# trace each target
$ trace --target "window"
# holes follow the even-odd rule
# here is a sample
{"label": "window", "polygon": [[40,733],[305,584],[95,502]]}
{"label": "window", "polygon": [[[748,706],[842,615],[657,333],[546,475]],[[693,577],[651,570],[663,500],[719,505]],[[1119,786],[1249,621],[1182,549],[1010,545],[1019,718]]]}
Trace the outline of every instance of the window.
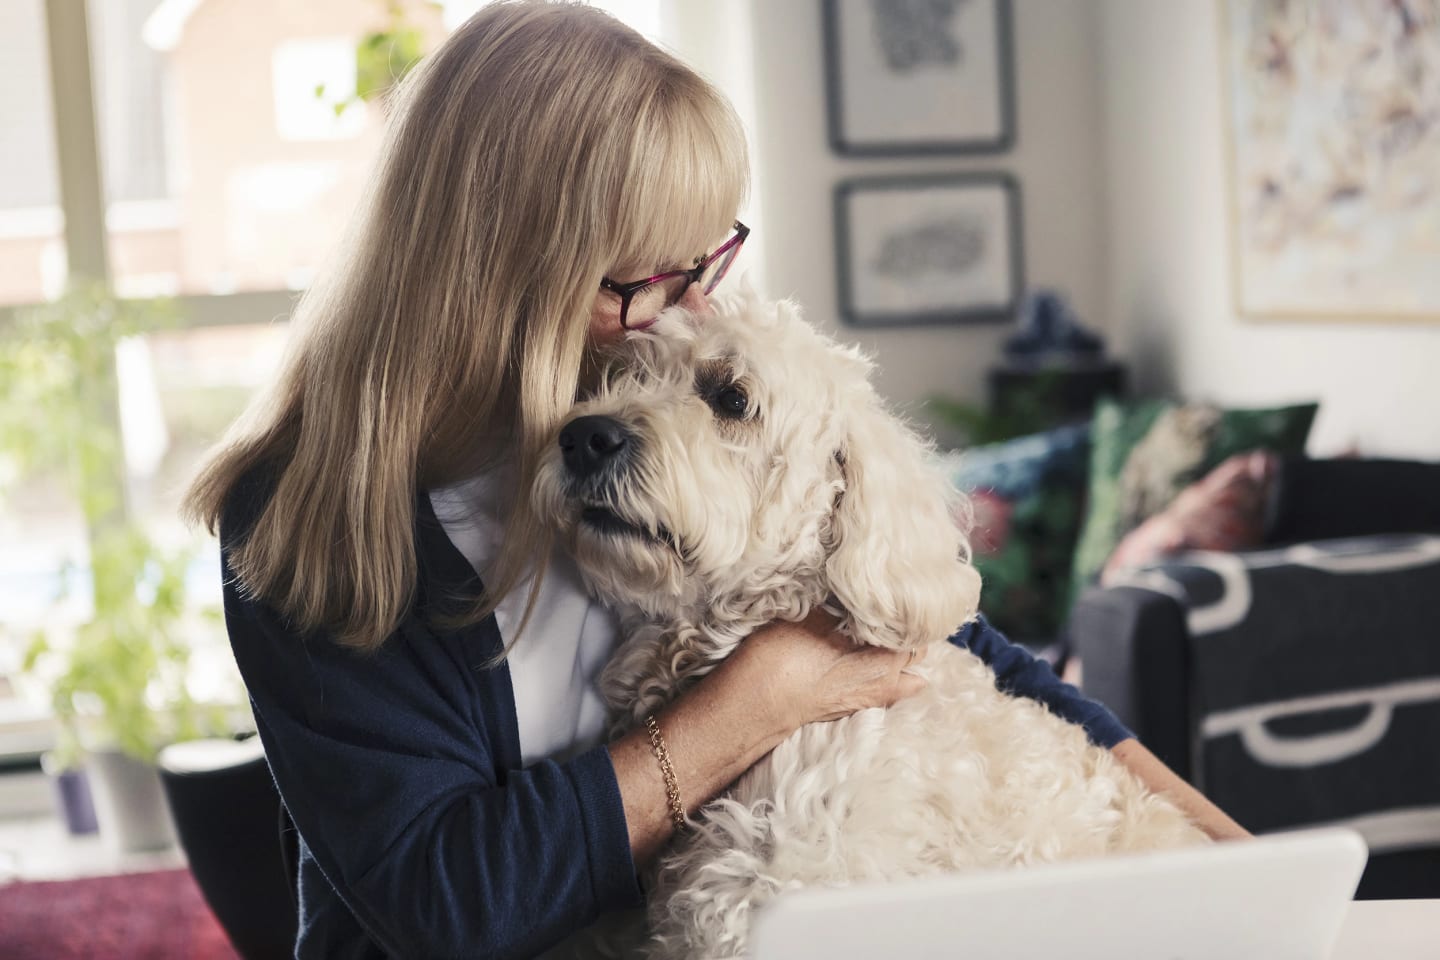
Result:
{"label": "window", "polygon": [[352,102],[356,93],[356,47],[354,37],[337,37],[284,41],[278,44],[272,56],[274,102],[276,131],[283,141],[301,141],[354,139],[364,132],[368,118],[365,104]]}
{"label": "window", "polygon": [[289,326],[282,323],[193,328],[161,332],[123,343],[117,357],[117,374],[131,508],[153,534],[169,542],[183,541],[185,532],[175,510],[176,493],[187,485],[200,458],[243,410],[255,391],[272,380],[287,344]]}
{"label": "window", "polygon": [[[90,0],[92,37],[107,207],[108,248],[115,287],[120,295],[222,295],[250,291],[296,290],[305,288],[354,209],[383,134],[384,114],[355,99],[357,43],[364,34],[388,25],[388,5],[374,0],[329,0],[299,4],[270,0]],[[444,35],[440,10],[424,0],[406,0],[405,15],[434,44]]]}
{"label": "window", "polygon": [[[265,323],[288,312],[293,292],[306,288],[351,216],[377,153],[387,116],[382,107],[356,99],[357,45],[364,34],[390,25],[389,0],[246,0],[87,0],[109,257],[115,291],[122,296],[181,295],[197,331],[147,338],[118,357],[132,500],[138,512],[161,525],[195,460],[273,371],[284,330]],[[404,15],[432,47],[481,5],[479,0],[403,0]],[[597,4],[654,38],[661,32],[661,0],[604,0]],[[260,299],[238,309],[234,294],[259,294]],[[31,32],[43,26],[37,11]]]}
{"label": "window", "polygon": [[52,298],[61,288],[66,270],[53,130],[54,122],[49,79],[43,0],[10,0],[0,5],[0,156],[5,157],[5,175],[0,178],[0,304],[30,303]]}

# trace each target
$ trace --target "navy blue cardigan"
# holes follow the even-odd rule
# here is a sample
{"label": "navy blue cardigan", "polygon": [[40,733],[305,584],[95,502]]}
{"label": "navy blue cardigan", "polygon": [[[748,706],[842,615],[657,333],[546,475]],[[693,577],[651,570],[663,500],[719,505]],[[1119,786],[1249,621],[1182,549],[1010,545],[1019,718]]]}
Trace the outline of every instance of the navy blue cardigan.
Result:
{"label": "navy blue cardigan", "polygon": [[[420,957],[529,958],[608,911],[640,904],[642,896],[633,864],[621,799],[608,751],[602,745],[563,763],[544,761],[522,769],[513,691],[507,665],[483,668],[503,647],[494,616],[470,628],[449,631],[434,624],[482,589],[474,570],[448,540],[424,495],[417,497],[418,584],[414,608],[378,653],[361,656],[320,635],[300,635],[273,610],[240,591],[228,561],[229,549],[258,516],[263,498],[233,494],[221,531],[226,623],[275,781],[301,836],[299,958]],[[1131,735],[1108,711],[1057,679],[1052,670],[981,621],[966,626],[953,640],[991,664],[1003,688],[1042,701],[1058,714],[1085,727],[1092,742],[1108,747]]]}

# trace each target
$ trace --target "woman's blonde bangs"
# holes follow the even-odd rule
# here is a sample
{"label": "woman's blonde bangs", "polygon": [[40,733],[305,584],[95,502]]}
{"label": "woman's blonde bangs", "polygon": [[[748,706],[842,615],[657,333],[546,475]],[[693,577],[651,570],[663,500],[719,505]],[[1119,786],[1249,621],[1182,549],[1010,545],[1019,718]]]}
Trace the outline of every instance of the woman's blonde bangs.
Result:
{"label": "woman's blonde bangs", "polygon": [[[711,251],[728,233],[748,193],[748,160],[743,129],[731,106],[705,85],[685,83],[687,77],[679,78],[668,96],[658,96],[636,131],[637,147],[616,203],[615,234],[609,247],[615,252],[615,264],[642,265],[664,268],[690,266],[688,258]],[[679,253],[688,257],[684,262],[673,262]]]}

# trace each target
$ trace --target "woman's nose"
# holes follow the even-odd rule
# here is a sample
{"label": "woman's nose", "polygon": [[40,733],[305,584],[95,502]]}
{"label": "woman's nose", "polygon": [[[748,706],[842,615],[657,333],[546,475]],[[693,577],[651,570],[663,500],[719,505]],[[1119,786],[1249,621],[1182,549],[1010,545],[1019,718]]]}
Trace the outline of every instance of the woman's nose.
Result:
{"label": "woman's nose", "polygon": [[677,303],[694,314],[701,315],[707,315],[714,312],[700,282],[690,283],[681,299]]}

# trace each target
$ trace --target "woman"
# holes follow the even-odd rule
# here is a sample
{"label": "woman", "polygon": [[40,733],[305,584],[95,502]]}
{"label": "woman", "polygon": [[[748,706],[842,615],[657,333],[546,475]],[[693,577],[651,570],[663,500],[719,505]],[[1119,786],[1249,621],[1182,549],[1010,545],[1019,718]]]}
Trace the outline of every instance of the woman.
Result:
{"label": "woman", "polygon": [[[520,496],[538,453],[578,395],[593,348],[647,322],[672,301],[699,310],[739,243],[724,241],[747,186],[743,134],[725,99],[681,64],[604,15],[583,7],[524,1],[487,6],[438,48],[406,83],[364,212],[340,262],[306,295],[297,312],[297,344],[270,396],[239,423],[199,475],[186,503],[189,515],[221,531],[228,628],[276,782],[301,836],[299,956],[532,956],[610,910],[639,903],[635,866],[654,855],[673,830],[667,785],[694,811],[800,725],[888,704],[919,689],[902,653],[848,649],[821,617],[760,629],[723,665],[658,717],[659,751],[643,728],[607,745],[592,679],[617,640],[610,619],[590,606]],[[984,626],[962,635],[1012,690],[1043,699],[1109,747],[1129,737],[1113,718]],[[691,272],[637,289],[636,279],[684,269]]]}

